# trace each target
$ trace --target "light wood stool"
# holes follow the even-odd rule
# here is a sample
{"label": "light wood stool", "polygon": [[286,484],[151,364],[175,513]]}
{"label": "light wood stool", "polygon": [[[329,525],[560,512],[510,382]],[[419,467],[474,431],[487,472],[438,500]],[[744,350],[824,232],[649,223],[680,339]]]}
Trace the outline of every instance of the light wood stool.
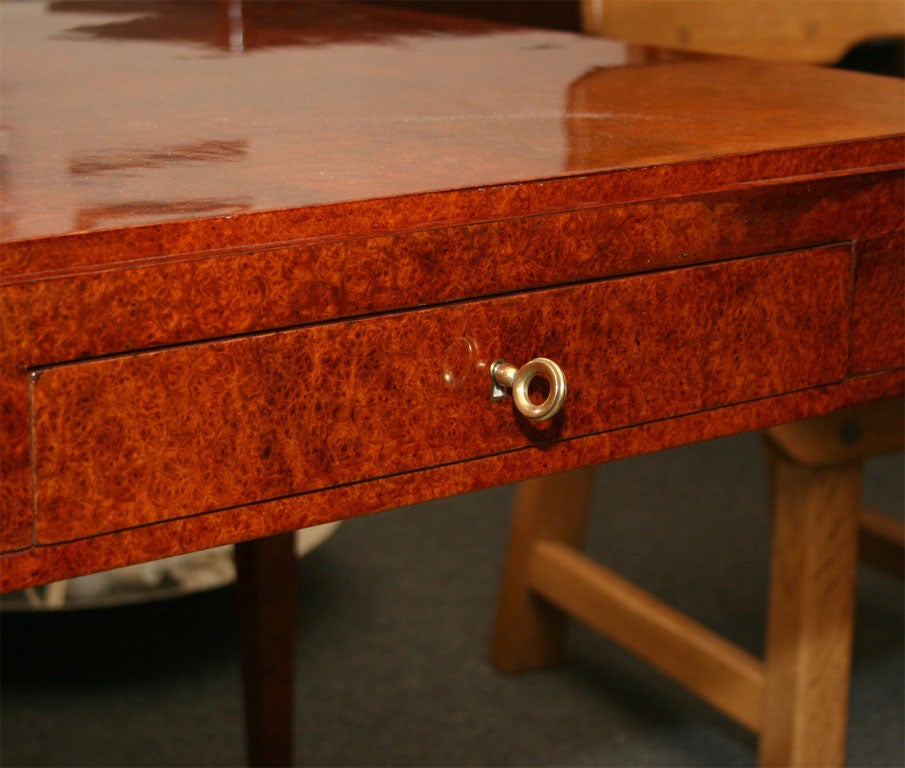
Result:
{"label": "light wood stool", "polygon": [[634,653],[758,735],[761,766],[840,766],[844,764],[857,556],[902,578],[905,528],[901,522],[860,508],[862,463],[865,457],[903,449],[903,401],[888,402],[770,429],[763,432],[770,479],[773,524],[766,655],[762,661],[579,552],[587,521],[594,471],[592,467],[530,481],[519,485],[492,649],[492,661],[503,671],[520,671],[553,665],[561,659],[568,616],[575,617]]}

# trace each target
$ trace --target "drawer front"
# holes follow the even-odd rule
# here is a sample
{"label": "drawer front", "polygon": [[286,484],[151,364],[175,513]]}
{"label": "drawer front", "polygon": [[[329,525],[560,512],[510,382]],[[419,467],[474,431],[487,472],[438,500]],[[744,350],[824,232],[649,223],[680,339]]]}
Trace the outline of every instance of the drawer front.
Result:
{"label": "drawer front", "polygon": [[854,289],[852,331],[852,352],[849,368],[851,376],[901,368],[905,365],[905,248],[905,237],[900,235],[859,243],[857,255]]}
{"label": "drawer front", "polygon": [[[56,542],[509,451],[777,394],[840,380],[845,373],[852,269],[850,248],[839,246],[635,276],[52,367],[34,373],[32,391],[36,532],[38,543]],[[561,364],[570,388],[562,412],[547,423],[528,422],[515,411],[510,400],[490,402],[489,364],[500,356],[518,365],[540,355]]]}

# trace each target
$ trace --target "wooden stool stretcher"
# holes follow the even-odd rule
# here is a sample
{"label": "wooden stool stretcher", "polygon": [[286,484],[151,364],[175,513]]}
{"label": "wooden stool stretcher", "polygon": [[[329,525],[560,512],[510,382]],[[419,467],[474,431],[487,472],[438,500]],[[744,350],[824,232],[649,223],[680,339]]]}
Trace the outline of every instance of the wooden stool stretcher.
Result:
{"label": "wooden stool stretcher", "polygon": [[900,522],[860,508],[861,467],[865,457],[902,449],[903,423],[902,400],[894,400],[763,431],[770,480],[773,523],[766,658],[760,660],[581,553],[593,482],[593,466],[520,484],[492,648],[492,660],[501,670],[513,672],[553,665],[561,659],[567,616],[575,617],[648,662],[750,730],[760,734],[760,763],[765,766],[827,766],[844,764],[856,572],[859,548],[866,561],[902,577],[904,528]]}

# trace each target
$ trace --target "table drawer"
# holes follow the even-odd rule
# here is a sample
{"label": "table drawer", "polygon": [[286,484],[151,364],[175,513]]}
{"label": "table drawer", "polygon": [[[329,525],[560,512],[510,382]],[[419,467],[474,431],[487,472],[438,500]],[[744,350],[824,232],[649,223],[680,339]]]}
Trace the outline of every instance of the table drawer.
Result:
{"label": "table drawer", "polygon": [[[49,367],[34,373],[32,391],[36,534],[39,543],[51,543],[340,485],[544,444],[840,380],[846,371],[852,267],[850,247],[838,246],[660,272]],[[515,411],[510,400],[490,402],[489,363],[501,357],[519,365],[538,355],[557,360],[568,379],[568,395],[561,413],[548,422],[530,422]]]}

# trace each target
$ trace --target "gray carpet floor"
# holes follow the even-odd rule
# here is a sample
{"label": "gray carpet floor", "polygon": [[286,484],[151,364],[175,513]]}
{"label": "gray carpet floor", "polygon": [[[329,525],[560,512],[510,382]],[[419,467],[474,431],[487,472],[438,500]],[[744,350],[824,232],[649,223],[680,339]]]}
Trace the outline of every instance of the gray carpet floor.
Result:
{"label": "gray carpet floor", "polygon": [[[297,699],[297,765],[310,766],[755,766],[755,738],[581,625],[571,627],[566,662],[555,669],[509,676],[495,672],[486,659],[506,538],[512,488],[501,488],[346,522],[328,542],[301,561]],[[231,587],[154,604],[84,612],[2,615],[0,766],[237,766],[243,763],[241,699]],[[765,491],[758,442],[749,434],[600,467],[588,551],[754,653],[762,650],[768,537]],[[903,585],[863,567],[859,582],[848,765],[877,767],[905,765],[903,667]],[[903,460],[897,456],[872,461],[868,469],[866,500],[884,512],[903,514]]]}

